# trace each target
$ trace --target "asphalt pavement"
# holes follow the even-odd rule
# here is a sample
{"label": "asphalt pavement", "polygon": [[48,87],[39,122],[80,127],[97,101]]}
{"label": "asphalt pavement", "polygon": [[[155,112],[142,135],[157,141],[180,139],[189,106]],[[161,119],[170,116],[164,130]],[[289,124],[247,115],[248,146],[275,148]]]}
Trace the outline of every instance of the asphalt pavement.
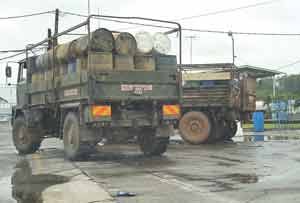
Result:
{"label": "asphalt pavement", "polygon": [[15,202],[11,195],[11,175],[13,174],[15,165],[18,161],[18,157],[16,153],[15,149],[12,143],[11,134],[11,129],[8,124],[8,123],[4,122],[6,123],[0,123],[0,203],[11,203]]}
{"label": "asphalt pavement", "polygon": [[[75,176],[79,172],[101,188],[105,189],[117,202],[126,203],[184,202],[220,203],[237,202],[251,203],[256,202],[300,202],[300,175],[300,139],[300,131],[274,131],[254,134],[249,132],[236,137],[234,142],[222,143],[211,145],[192,146],[185,144],[178,139],[172,141],[166,154],[162,157],[148,158],[143,156],[135,144],[125,145],[116,145],[98,146],[98,152],[81,161],[71,162],[64,160],[61,141],[50,139],[44,142],[40,151],[35,155],[28,156],[24,159],[30,162],[38,160],[38,164],[31,164],[32,171],[37,171],[37,168],[51,169],[57,174],[63,171],[71,176]],[[25,160],[17,155],[11,142],[11,128],[6,124],[0,124],[1,139],[0,144],[0,202],[15,202],[12,193],[11,176],[16,177],[15,163],[20,165],[20,160]],[[70,180],[49,172],[44,180],[55,186],[69,181]],[[44,190],[39,186],[37,190]]]}

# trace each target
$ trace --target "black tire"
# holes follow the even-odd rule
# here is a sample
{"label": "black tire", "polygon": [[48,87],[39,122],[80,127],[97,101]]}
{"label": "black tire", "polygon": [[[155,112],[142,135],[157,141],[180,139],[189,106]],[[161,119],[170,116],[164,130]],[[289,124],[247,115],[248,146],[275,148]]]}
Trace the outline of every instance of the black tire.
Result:
{"label": "black tire", "polygon": [[78,117],[75,113],[71,112],[69,112],[65,118],[63,128],[63,135],[64,149],[65,157],[70,160],[76,160],[85,157],[94,151],[94,147],[95,143],[91,147],[91,143],[86,143],[82,141],[82,137],[88,129],[87,129],[83,126],[80,125]]}
{"label": "black tire", "polygon": [[225,140],[230,140],[234,137],[236,133],[238,128],[237,123],[236,121],[227,121],[226,123],[226,127],[224,128],[226,128],[224,132],[225,132],[224,137]]}
{"label": "black tire", "polygon": [[20,154],[30,154],[36,152],[40,147],[42,140],[43,135],[41,130],[34,128],[28,128],[26,125],[25,118],[21,116],[20,116],[15,119],[15,120],[13,124],[12,137],[13,135],[13,142],[17,150]]}
{"label": "black tire", "polygon": [[144,128],[141,133],[143,135],[139,136],[139,143],[141,151],[143,152],[145,156],[159,156],[166,152],[168,144],[169,144],[169,137],[156,137],[156,129],[148,128]]}
{"label": "black tire", "polygon": [[202,112],[201,112],[192,111],[185,114],[184,115],[180,120],[179,124],[179,128],[180,134],[183,139],[184,140],[189,143],[195,145],[206,143],[208,142],[209,138],[212,134],[212,130],[213,126],[212,127],[212,122],[208,115]]}
{"label": "black tire", "polygon": [[211,137],[208,142],[209,143],[215,143],[223,141],[227,138],[224,137],[228,136],[229,132],[229,129],[227,127],[227,122],[224,120],[217,120],[213,121],[213,128]]}

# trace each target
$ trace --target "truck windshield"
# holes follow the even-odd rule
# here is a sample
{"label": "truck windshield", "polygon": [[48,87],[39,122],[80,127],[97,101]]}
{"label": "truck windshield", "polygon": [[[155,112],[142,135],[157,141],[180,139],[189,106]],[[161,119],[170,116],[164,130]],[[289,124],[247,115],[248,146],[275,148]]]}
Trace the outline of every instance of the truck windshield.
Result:
{"label": "truck windshield", "polygon": [[19,78],[18,82],[22,82],[26,81],[27,77],[27,69],[25,68],[25,64],[23,63],[21,64],[20,65],[19,74]]}

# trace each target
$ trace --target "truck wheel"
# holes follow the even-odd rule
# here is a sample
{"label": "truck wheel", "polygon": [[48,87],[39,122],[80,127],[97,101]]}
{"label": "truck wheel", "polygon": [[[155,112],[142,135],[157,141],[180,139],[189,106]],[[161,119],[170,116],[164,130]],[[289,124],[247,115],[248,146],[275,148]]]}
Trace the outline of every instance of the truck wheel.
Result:
{"label": "truck wheel", "polygon": [[233,138],[235,135],[237,131],[238,127],[236,121],[230,121],[226,122],[226,128],[225,133],[226,133],[224,137],[225,137],[225,140],[229,140]]}
{"label": "truck wheel", "polygon": [[143,135],[139,136],[139,143],[141,151],[143,152],[145,156],[159,156],[166,152],[168,144],[169,144],[169,137],[156,137],[156,129],[149,128],[142,130],[141,134]]}
{"label": "truck wheel", "polygon": [[42,131],[34,128],[28,128],[26,125],[25,118],[20,116],[15,119],[13,126],[12,134],[13,136],[13,142],[17,150],[20,154],[28,154],[36,152],[40,147],[42,140]]}
{"label": "truck wheel", "polygon": [[192,111],[185,114],[184,115],[180,120],[179,125],[179,129],[181,137],[187,142],[194,145],[201,144],[207,142],[210,135],[211,135],[212,123],[208,116],[205,113]]}
{"label": "truck wheel", "polygon": [[223,130],[224,130],[221,123],[217,121],[213,121],[212,124],[211,132],[209,137],[208,138],[207,143],[212,144],[216,143],[221,140],[223,139]]}
{"label": "truck wheel", "polygon": [[82,142],[81,137],[84,133],[86,129],[82,126],[80,126],[78,118],[76,114],[74,113],[68,113],[64,120],[63,131],[64,152],[67,159],[71,160],[75,160],[79,158],[89,154],[93,149],[93,147],[92,147],[87,143]]}

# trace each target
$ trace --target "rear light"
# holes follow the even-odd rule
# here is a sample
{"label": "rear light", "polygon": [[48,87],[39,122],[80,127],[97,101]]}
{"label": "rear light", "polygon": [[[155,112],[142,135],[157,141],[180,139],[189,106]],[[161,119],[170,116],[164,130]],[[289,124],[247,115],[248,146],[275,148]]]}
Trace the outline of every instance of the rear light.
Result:
{"label": "rear light", "polygon": [[163,105],[162,110],[164,118],[165,117],[180,117],[180,106],[178,105]]}
{"label": "rear light", "polygon": [[111,106],[109,105],[93,105],[92,108],[92,116],[95,117],[111,117],[112,112],[111,111]]}

